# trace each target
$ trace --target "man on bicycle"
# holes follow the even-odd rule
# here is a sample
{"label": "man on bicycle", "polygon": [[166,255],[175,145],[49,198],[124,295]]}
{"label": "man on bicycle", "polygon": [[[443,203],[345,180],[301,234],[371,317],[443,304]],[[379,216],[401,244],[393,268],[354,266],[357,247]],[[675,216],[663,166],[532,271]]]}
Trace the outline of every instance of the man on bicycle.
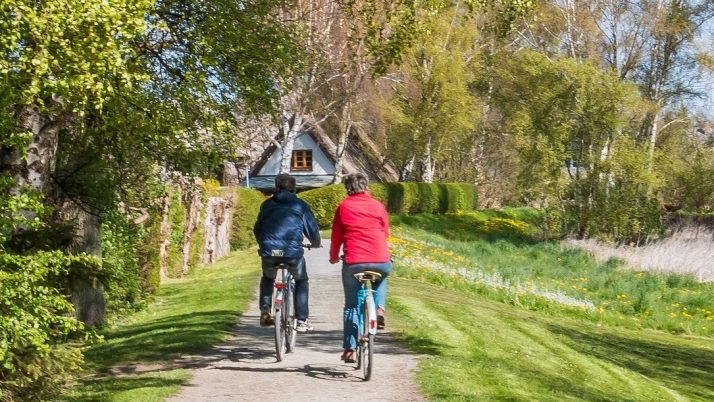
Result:
{"label": "man on bicycle", "polygon": [[278,174],[275,180],[275,194],[262,203],[258,217],[254,227],[254,233],[259,246],[259,254],[262,258],[262,267],[263,275],[261,279],[259,302],[261,312],[260,325],[265,326],[273,325],[274,321],[270,314],[272,301],[272,294],[278,264],[285,263],[295,280],[295,311],[298,322],[296,329],[299,333],[314,329],[309,321],[308,296],[309,292],[308,279],[302,244],[305,235],[313,247],[320,247],[321,241],[318,227],[313,213],[307,203],[296,197],[296,179],[288,174]]}
{"label": "man on bicycle", "polygon": [[341,359],[348,363],[354,362],[354,351],[357,345],[357,296],[361,283],[353,277],[355,273],[369,270],[381,273],[383,278],[375,283],[375,302],[377,306],[377,318],[378,328],[384,328],[385,322],[384,316],[387,287],[387,277],[392,269],[392,265],[387,240],[389,233],[389,225],[387,213],[383,205],[368,194],[368,177],[361,173],[346,175],[344,182],[348,195],[338,206],[333,220],[331,237],[330,262],[334,264],[340,262],[339,253],[342,246],[344,254],[344,263],[342,269],[342,282],[345,296],[343,330],[343,353]]}

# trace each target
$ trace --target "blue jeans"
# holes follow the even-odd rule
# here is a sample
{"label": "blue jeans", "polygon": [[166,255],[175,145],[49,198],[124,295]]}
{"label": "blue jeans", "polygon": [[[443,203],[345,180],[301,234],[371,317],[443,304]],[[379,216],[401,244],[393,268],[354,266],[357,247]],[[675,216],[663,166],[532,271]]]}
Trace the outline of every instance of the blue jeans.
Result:
{"label": "blue jeans", "polygon": [[295,281],[294,302],[296,319],[303,320],[307,319],[309,315],[308,300],[309,290],[308,277],[304,258],[298,258],[274,257],[268,256],[262,258],[262,265],[263,275],[260,282],[260,289],[259,304],[261,309],[270,309],[272,302],[272,294],[275,280],[278,270],[276,266],[281,263],[286,264]]}
{"label": "blue jeans", "polygon": [[375,304],[379,307],[384,308],[386,301],[387,281],[387,277],[392,270],[392,261],[381,263],[364,263],[348,265],[344,264],[342,270],[342,278],[345,300],[343,318],[343,349],[356,349],[358,333],[359,323],[357,307],[357,297],[358,293],[361,288],[361,283],[354,278],[354,273],[370,270],[382,273],[382,280],[375,282],[373,286],[375,300]]}

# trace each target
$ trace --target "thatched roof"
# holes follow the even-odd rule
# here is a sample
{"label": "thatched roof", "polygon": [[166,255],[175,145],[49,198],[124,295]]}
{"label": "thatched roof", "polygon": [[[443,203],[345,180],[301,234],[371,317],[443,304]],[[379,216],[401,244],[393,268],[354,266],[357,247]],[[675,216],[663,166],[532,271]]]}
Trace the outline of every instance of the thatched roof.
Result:
{"label": "thatched roof", "polygon": [[[343,173],[361,172],[367,174],[372,180],[385,181],[397,181],[399,176],[396,168],[382,157],[376,144],[361,130],[353,129],[348,140],[343,161]],[[304,132],[309,135],[332,163],[336,164],[337,147],[321,126],[307,122]],[[278,148],[275,142],[279,143],[282,138],[280,133],[273,143],[266,148],[251,170],[251,176],[257,176],[260,171],[272,155]]]}

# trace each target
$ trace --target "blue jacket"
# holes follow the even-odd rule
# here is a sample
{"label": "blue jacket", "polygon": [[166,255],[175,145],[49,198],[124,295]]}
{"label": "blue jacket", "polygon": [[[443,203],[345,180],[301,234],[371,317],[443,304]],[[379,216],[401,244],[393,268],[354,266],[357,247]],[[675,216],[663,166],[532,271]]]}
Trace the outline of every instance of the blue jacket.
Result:
{"label": "blue jacket", "polygon": [[262,203],[254,229],[254,233],[259,245],[259,256],[276,256],[290,258],[302,258],[304,251],[302,246],[304,235],[308,238],[312,246],[319,247],[321,242],[318,226],[313,213],[307,203],[288,191],[280,191]]}

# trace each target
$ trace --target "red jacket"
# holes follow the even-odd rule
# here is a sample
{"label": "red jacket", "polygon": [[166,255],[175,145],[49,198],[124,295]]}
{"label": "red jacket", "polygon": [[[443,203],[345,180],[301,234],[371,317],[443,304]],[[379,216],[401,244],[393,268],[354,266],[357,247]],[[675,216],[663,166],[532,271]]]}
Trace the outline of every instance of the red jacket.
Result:
{"label": "red jacket", "polygon": [[390,257],[387,242],[389,234],[389,226],[387,213],[383,205],[366,193],[358,193],[349,196],[342,201],[336,211],[332,226],[330,257],[331,261],[338,260],[340,248],[344,244],[345,263],[349,264],[362,263],[380,263],[389,261]]}

